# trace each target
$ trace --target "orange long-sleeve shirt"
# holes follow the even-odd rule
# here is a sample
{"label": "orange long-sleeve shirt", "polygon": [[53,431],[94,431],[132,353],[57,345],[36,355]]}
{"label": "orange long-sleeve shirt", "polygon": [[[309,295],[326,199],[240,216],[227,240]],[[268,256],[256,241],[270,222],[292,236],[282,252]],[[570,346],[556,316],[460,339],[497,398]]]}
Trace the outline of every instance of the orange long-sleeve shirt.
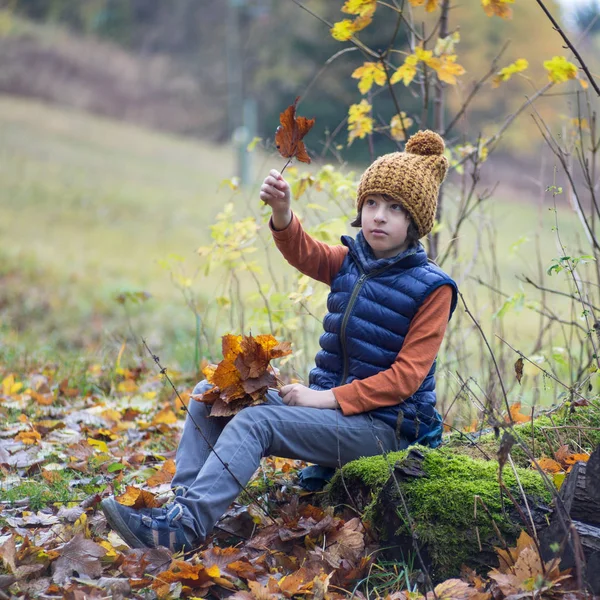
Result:
{"label": "orange long-sleeve shirt", "polygon": [[[452,288],[448,285],[443,285],[432,292],[424,301],[411,322],[401,350],[390,368],[364,379],[337,387],[332,390],[344,414],[350,415],[398,404],[415,393],[427,375],[442,343],[449,317],[452,299]],[[288,262],[305,275],[329,285],[340,269],[348,251],[347,246],[339,245],[331,246],[314,239],[304,231],[297,217],[293,215],[292,222],[283,230],[274,230],[271,220],[270,226],[276,245]]]}

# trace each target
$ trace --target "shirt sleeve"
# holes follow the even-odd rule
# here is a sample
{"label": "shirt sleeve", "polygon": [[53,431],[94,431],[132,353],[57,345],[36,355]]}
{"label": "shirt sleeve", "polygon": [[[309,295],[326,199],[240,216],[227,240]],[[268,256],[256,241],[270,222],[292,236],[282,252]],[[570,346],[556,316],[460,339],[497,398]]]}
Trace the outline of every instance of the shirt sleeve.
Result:
{"label": "shirt sleeve", "polygon": [[398,404],[411,396],[416,392],[427,375],[440,348],[448,322],[452,299],[452,289],[450,285],[443,285],[432,292],[421,305],[410,325],[402,348],[391,367],[370,377],[337,387],[332,390],[344,415],[351,415]]}
{"label": "shirt sleeve", "polygon": [[276,245],[288,263],[304,274],[314,279],[330,285],[333,278],[339,271],[348,252],[348,248],[340,244],[332,246],[314,239],[304,231],[298,217],[293,213],[291,223],[284,230],[275,230],[271,218],[269,225]]}

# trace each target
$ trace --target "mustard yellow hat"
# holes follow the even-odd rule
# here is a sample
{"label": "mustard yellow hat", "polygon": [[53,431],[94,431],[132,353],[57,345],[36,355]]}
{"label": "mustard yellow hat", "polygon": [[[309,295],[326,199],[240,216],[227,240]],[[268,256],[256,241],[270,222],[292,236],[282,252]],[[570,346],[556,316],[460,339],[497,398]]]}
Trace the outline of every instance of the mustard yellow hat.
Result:
{"label": "mustard yellow hat", "polygon": [[367,196],[376,194],[387,195],[402,204],[413,220],[421,237],[426,236],[432,229],[434,222],[440,185],[444,181],[449,164],[447,159],[443,154],[446,147],[441,136],[430,130],[416,132],[407,142],[404,152],[395,152],[381,156],[368,167],[361,177],[357,192],[357,211],[360,212]]}

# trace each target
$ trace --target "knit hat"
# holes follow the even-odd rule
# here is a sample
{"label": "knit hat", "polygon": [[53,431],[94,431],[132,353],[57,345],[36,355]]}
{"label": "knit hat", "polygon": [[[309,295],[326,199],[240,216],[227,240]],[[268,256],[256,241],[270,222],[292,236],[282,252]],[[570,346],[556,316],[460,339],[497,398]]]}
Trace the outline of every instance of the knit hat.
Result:
{"label": "knit hat", "polygon": [[400,203],[410,215],[418,230],[420,238],[426,236],[432,229],[436,212],[439,187],[445,178],[449,163],[444,155],[445,145],[441,136],[430,130],[418,132],[410,137],[403,152],[395,152],[381,156],[368,167],[361,177],[357,192],[357,209],[359,214],[367,196],[376,194],[387,195]]}

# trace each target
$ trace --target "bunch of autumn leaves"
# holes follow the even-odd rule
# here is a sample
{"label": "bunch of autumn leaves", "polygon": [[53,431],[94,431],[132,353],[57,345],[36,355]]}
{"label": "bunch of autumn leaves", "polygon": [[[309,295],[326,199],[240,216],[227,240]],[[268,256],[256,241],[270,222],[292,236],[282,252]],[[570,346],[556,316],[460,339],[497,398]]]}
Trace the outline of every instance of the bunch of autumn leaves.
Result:
{"label": "bunch of autumn leaves", "polygon": [[192,399],[200,401],[211,406],[210,416],[232,416],[244,408],[264,403],[268,388],[276,386],[277,380],[275,369],[270,365],[270,361],[291,354],[291,344],[287,342],[279,342],[271,335],[245,336],[228,334],[222,337],[222,347],[223,359],[218,365],[210,364],[203,368],[203,373],[209,383],[215,387],[204,393],[192,395]]}

